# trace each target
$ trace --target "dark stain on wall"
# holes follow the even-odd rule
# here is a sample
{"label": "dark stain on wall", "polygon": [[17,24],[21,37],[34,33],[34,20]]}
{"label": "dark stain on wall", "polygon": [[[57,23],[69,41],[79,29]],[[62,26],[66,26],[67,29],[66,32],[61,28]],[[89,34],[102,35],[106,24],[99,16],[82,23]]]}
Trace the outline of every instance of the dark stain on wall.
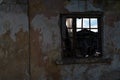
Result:
{"label": "dark stain on wall", "polygon": [[33,12],[29,15],[31,15],[31,17],[33,17],[37,14],[42,14],[46,16],[46,17],[57,16],[59,13],[64,12],[68,12],[67,9],[64,8],[67,2],[68,1],[62,0],[38,0],[40,1],[36,0],[30,0],[30,12]]}
{"label": "dark stain on wall", "polygon": [[36,58],[34,58],[35,62],[33,62],[37,65],[39,65],[39,68],[41,66],[43,61],[42,62],[42,58],[41,55],[42,57],[41,47],[41,43],[42,43],[39,38],[41,37],[39,36],[43,36],[42,35],[40,30],[34,30],[32,27],[30,30],[30,35],[31,33],[30,37],[31,47],[31,56]]}
{"label": "dark stain on wall", "polygon": [[[45,56],[44,58],[44,54],[43,54],[41,49],[42,47],[42,43],[41,45],[42,41],[42,38],[39,38],[43,36],[42,35],[41,30],[37,30],[33,29],[33,28],[32,26],[30,30],[31,34],[30,32],[31,36],[30,40],[31,44],[31,66],[32,80],[38,79],[40,74],[41,74],[41,73],[45,75],[47,80],[51,79],[54,80],[60,80],[60,68],[56,65],[51,62],[50,58],[47,57],[49,56]],[[41,71],[41,69],[42,67],[43,71]]]}
{"label": "dark stain on wall", "polygon": [[117,13],[112,12],[108,12],[106,13],[105,14],[105,22],[104,23],[111,27],[114,27],[115,26],[115,22],[116,22],[120,21],[120,14],[119,16],[120,12],[115,12]]}
{"label": "dark stain on wall", "polygon": [[118,0],[94,0],[92,1],[94,6],[97,7],[101,8],[106,11],[120,11],[119,9],[120,7],[119,3],[120,5],[120,1]]}
{"label": "dark stain on wall", "polygon": [[[17,34],[16,32],[16,41],[13,40],[10,35],[11,33],[11,32],[9,29],[7,32],[0,36],[0,40],[2,41],[0,44],[0,49],[2,56],[0,59],[1,63],[0,75],[3,76],[0,79],[3,80],[7,80],[11,79],[18,80],[24,79],[26,78],[26,74],[24,70],[26,69],[27,71],[27,67],[24,66],[27,65],[28,61],[28,33],[23,31],[21,28]],[[8,74],[9,73],[11,74]]]}

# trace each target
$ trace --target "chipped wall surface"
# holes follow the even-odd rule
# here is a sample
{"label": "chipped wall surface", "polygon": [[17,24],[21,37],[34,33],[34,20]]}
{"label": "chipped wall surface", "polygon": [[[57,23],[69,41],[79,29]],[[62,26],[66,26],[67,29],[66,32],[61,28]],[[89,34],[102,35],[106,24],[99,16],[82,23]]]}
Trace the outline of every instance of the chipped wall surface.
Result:
{"label": "chipped wall surface", "polygon": [[[3,1],[0,5],[0,69],[0,80],[120,80],[120,37],[119,39],[120,31],[120,15],[119,7],[120,1],[108,0],[88,0],[86,3],[85,0],[29,0],[29,9],[28,6],[27,0],[3,0]],[[61,39],[59,21],[59,17],[60,13],[80,12],[84,12],[86,11],[100,11],[104,12],[104,18],[103,16],[104,21],[103,30],[103,58],[110,58],[111,62],[106,64],[98,63],[83,64],[57,65],[55,64],[55,60],[59,58],[61,59]],[[29,14],[29,18],[28,16],[27,14]],[[29,12],[26,11],[28,10]]]}
{"label": "chipped wall surface", "polygon": [[29,79],[29,75],[28,70],[29,69],[28,62],[28,51],[29,53],[28,46],[29,48],[28,39],[28,24],[27,7],[27,3],[26,5],[25,0],[22,2],[20,2],[16,0],[1,0],[2,2],[0,4],[0,80],[27,80]]}
{"label": "chipped wall surface", "polygon": [[[107,8],[110,6],[103,6],[107,4],[108,5],[109,5],[107,1],[105,2],[100,2],[100,0],[89,0],[86,4],[84,0],[37,0],[33,0],[35,1],[30,0],[30,9],[29,7],[30,13],[30,20],[31,26],[30,24],[31,30],[31,41],[30,39],[31,45],[31,79],[34,80],[118,80],[120,79],[119,74],[120,76],[120,40],[119,36],[120,32],[120,23],[119,18],[120,20],[119,12],[117,8],[115,9],[110,8],[112,9]],[[93,64],[83,64],[59,65],[55,65],[54,60],[55,58],[59,58],[60,54],[61,47],[60,46],[61,41],[60,40],[60,31],[58,21],[59,23],[59,15],[60,13],[79,12],[83,12],[86,11],[100,11],[104,12],[104,17],[103,38],[103,46],[104,58],[111,58],[112,60],[110,64],[103,64],[99,63]],[[113,7],[119,4],[115,2],[116,4],[113,5]],[[100,3],[101,5],[98,4]]]}

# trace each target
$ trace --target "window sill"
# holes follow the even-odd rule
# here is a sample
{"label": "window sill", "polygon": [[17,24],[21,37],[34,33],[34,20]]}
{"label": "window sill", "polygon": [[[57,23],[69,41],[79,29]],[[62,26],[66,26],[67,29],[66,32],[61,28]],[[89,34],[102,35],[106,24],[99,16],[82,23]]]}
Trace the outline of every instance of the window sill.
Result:
{"label": "window sill", "polygon": [[98,64],[96,63],[103,64],[111,64],[112,59],[110,58],[84,58],[78,59],[74,58],[76,59],[70,58],[66,58],[61,60],[56,60],[55,63],[59,65],[63,65],[74,64]]}

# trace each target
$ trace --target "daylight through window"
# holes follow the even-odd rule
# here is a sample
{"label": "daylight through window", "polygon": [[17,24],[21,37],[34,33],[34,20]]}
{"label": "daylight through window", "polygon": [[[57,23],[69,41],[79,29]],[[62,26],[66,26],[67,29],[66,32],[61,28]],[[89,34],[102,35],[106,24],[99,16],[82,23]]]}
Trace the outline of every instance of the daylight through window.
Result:
{"label": "daylight through window", "polygon": [[60,24],[61,29],[61,33],[62,45],[61,43],[62,49],[62,57],[82,58],[83,57],[98,57],[102,56],[102,34],[101,36],[102,32],[102,13],[81,13],[77,14],[61,14],[61,26]]}

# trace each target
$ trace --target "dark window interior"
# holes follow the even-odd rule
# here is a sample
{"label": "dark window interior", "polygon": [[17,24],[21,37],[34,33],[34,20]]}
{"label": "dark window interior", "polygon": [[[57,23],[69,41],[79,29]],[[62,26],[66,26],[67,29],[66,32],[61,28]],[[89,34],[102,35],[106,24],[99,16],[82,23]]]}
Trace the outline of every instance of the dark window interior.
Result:
{"label": "dark window interior", "polygon": [[61,14],[60,17],[60,21],[61,35],[62,45],[61,43],[62,49],[62,57],[65,58],[80,58],[97,57],[101,57],[102,55],[102,13],[100,12],[85,12],[81,13],[77,13],[65,14]]}

